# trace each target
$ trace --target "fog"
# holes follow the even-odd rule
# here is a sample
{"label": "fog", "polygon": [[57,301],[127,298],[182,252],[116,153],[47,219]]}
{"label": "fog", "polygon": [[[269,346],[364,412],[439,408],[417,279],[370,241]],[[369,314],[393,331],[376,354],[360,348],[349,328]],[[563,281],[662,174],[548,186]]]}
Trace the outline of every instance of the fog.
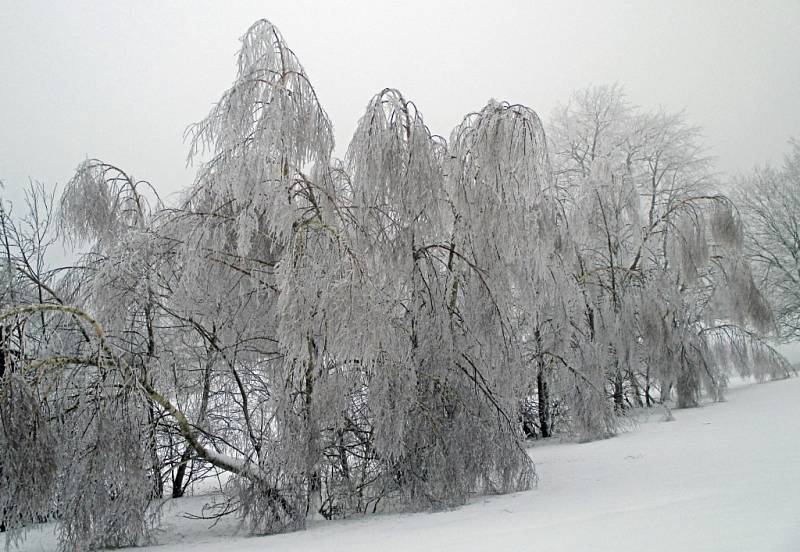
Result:
{"label": "fog", "polygon": [[530,105],[546,120],[554,106],[567,100],[572,89],[592,84],[620,82],[633,103],[649,108],[686,109],[689,120],[703,128],[710,154],[717,156],[720,172],[735,173],[765,162],[780,162],[788,138],[800,130],[800,5],[797,1],[752,3],[712,2],[607,2],[565,3],[521,2],[283,2],[237,2],[233,5],[205,2],[62,2],[4,2],[0,33],[0,111],[0,177],[12,194],[30,178],[63,185],[79,161],[96,156],[151,182],[166,193],[191,183],[193,171],[185,166],[184,128],[201,118],[234,78],[238,39],[255,19],[266,18],[276,23],[305,66],[335,126],[338,152],[342,153],[369,98],[384,87],[397,87],[419,106],[433,132],[446,136],[467,112],[480,108],[489,97]]}

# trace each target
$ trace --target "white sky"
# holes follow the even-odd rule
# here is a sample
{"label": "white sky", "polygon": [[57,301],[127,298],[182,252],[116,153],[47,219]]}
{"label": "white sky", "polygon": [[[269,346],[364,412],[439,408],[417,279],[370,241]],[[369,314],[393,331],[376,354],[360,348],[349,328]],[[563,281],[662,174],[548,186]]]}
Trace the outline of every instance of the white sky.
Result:
{"label": "white sky", "polygon": [[711,153],[717,156],[721,172],[747,171],[758,163],[780,162],[789,137],[800,133],[800,1],[721,2],[693,1],[573,2],[377,2],[142,2],[0,1],[0,176],[12,196],[31,178],[62,185],[80,160],[93,156],[115,164],[169,193],[190,183],[193,173],[185,168],[184,128],[202,118],[232,81],[239,36],[257,19],[265,17],[276,23],[304,65],[336,129],[337,150],[342,153],[370,96],[387,86],[398,88],[418,105],[432,131],[446,136],[467,112],[480,108],[491,97],[530,105],[546,120],[555,104],[565,101],[573,89],[593,83],[623,83],[632,102],[650,108],[686,109],[691,122],[703,127]]}

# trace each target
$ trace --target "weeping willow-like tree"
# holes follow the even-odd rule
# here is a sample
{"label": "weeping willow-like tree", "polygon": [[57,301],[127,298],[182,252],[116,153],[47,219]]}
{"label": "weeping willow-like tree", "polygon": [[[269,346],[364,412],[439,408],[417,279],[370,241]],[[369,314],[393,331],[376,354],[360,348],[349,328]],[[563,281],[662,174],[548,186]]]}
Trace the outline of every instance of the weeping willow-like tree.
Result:
{"label": "weeping willow-like tree", "polygon": [[630,106],[619,86],[588,88],[575,93],[568,104],[556,111],[549,136],[555,159],[555,173],[576,248],[574,273],[585,296],[590,341],[597,343],[597,353],[606,373],[608,393],[618,411],[671,398],[674,388],[679,406],[696,406],[702,389],[720,399],[729,373],[749,375],[754,368],[760,377],[786,374],[786,362],[759,337],[772,328],[772,315],[743,258],[741,223],[731,200],[720,194],[697,140],[698,130],[686,124],[682,114],[645,113]]}
{"label": "weeping willow-like tree", "polygon": [[659,184],[676,176],[658,169],[658,134],[636,127],[644,142],[619,142],[600,131],[590,153],[571,146],[572,161],[559,160],[554,176],[542,123],[531,108],[493,100],[461,121],[448,140],[432,135],[416,105],[394,89],[384,89],[370,100],[343,159],[335,159],[332,126],[301,64],[273,25],[262,19],[243,35],[236,79],[204,120],[189,128],[190,160],[203,158],[196,179],[173,208],[162,205],[148,184],[105,162],[84,161],[62,195],[60,217],[64,234],[87,249],[84,259],[55,283],[46,299],[5,302],[0,327],[14,324],[14,339],[3,333],[2,354],[15,353],[13,368],[0,375],[0,510],[13,541],[38,517],[57,516],[62,549],[76,550],[144,543],[157,520],[157,499],[169,490],[175,498],[207,470],[225,473],[218,514],[236,513],[251,533],[270,533],[302,528],[310,514],[333,518],[382,509],[438,509],[463,504],[476,493],[503,493],[530,488],[537,476],[523,445],[525,433],[550,436],[556,419],[581,440],[615,432],[625,398],[646,397],[672,380],[696,393],[701,381],[719,383],[710,362],[726,332],[769,317],[766,308],[754,314],[757,289],[741,304],[717,282],[748,286],[747,265],[719,251],[738,248],[737,227],[722,199]]}
{"label": "weeping willow-like tree", "polygon": [[[555,224],[552,206],[542,199],[549,191],[549,170],[542,126],[532,110],[494,102],[466,119],[455,132],[452,147],[428,130],[417,107],[395,90],[385,89],[370,102],[343,161],[334,160],[331,125],[303,69],[274,26],[261,20],[244,35],[236,80],[205,120],[190,128],[191,156],[206,155],[196,180],[175,209],[148,200],[147,186],[107,163],[82,163],[60,202],[62,226],[68,236],[89,245],[89,256],[61,282],[75,307],[52,304],[11,307],[4,319],[42,315],[56,320],[63,338],[50,350],[27,360],[2,385],[3,406],[20,393],[30,410],[3,408],[5,444],[16,440],[22,447],[3,447],[3,475],[16,483],[26,480],[25,453],[48,459],[32,506],[14,494],[3,495],[4,518],[25,520],[51,503],[58,504],[65,550],[143,543],[153,520],[147,505],[164,484],[181,487],[188,466],[205,463],[228,473],[225,510],[236,511],[254,533],[299,529],[316,509],[328,518],[380,507],[424,509],[462,504],[474,493],[527,489],[534,480],[533,465],[522,447],[517,408],[528,364],[524,347],[535,302],[534,282],[542,279],[543,266],[528,266],[548,241],[530,238]],[[82,436],[62,443],[48,432]],[[92,501],[110,501],[101,513],[91,508]],[[119,507],[137,514],[119,515]]]}

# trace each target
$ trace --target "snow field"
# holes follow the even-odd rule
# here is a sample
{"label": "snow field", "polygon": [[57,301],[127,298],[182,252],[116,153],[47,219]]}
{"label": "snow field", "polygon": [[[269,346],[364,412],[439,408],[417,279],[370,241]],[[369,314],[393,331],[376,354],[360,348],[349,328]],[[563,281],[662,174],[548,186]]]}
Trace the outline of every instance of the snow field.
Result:
{"label": "snow field", "polygon": [[[159,552],[345,551],[349,552],[530,550],[557,551],[645,551],[800,552],[800,377],[788,380],[731,388],[727,402],[706,404],[702,408],[673,411],[675,422],[665,423],[659,410],[641,414],[639,423],[613,439],[582,444],[550,442],[530,448],[540,479],[538,489],[506,496],[478,497],[465,507],[445,512],[377,515],[338,521],[311,521],[306,531],[263,537],[234,536],[236,520],[224,520],[210,529],[210,521],[185,519],[180,512],[198,513],[206,497],[193,497],[169,503],[157,539],[163,544],[137,549]],[[54,549],[52,530],[45,529],[32,533],[22,550],[29,552]]]}

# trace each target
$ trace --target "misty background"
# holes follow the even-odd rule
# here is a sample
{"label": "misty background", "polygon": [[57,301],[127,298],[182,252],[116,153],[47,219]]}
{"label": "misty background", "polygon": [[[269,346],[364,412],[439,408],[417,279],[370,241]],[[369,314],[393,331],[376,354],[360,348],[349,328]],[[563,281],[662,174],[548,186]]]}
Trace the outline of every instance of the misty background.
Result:
{"label": "misty background", "polygon": [[[371,95],[386,87],[396,87],[416,104],[433,132],[446,137],[463,116],[493,98],[532,106],[546,123],[554,106],[567,101],[572,90],[592,84],[621,83],[633,104],[672,111],[685,109],[689,122],[702,127],[709,155],[715,157],[722,181],[764,163],[780,164],[790,136],[800,136],[800,2],[794,0],[755,2],[436,2],[365,2],[141,2],[122,4],[106,2],[21,2],[1,0],[0,31],[0,176],[8,199],[18,198],[30,178],[54,186],[65,184],[80,161],[95,156],[153,183],[165,199],[193,181],[194,168],[186,167],[183,134],[188,125],[203,118],[234,77],[238,38],[259,17],[276,23],[303,64],[335,128],[338,154],[342,154]],[[800,347],[785,349],[794,361],[800,359]]]}

